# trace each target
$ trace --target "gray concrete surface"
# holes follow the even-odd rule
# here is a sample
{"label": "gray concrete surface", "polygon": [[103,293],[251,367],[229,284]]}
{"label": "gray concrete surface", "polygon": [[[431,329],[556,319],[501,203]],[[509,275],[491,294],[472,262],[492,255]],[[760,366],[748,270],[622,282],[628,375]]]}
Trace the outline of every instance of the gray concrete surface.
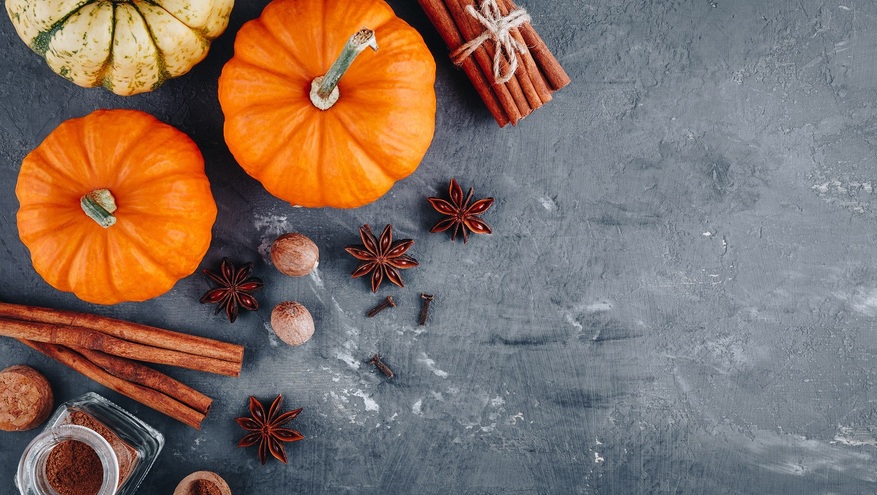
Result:
{"label": "gray concrete surface", "polygon": [[[877,271],[874,190],[877,185],[877,5],[870,0],[551,0],[527,2],[535,24],[575,81],[551,103],[513,129],[497,128],[414,1],[391,0],[398,13],[423,33],[438,62],[436,139],[418,171],[373,205],[350,211],[294,209],[269,195],[236,165],[223,142],[215,83],[239,25],[258,14],[266,1],[237,4],[229,31],[217,41],[205,63],[153,93],[129,98],[74,87],[55,75],[17,39],[5,18],[0,29],[0,299],[91,311],[246,344],[245,371],[237,380],[173,370],[173,374],[218,398],[201,432],[182,426],[86,380],[9,340],[0,340],[0,366],[26,362],[46,372],[61,400],[95,389],[164,431],[169,443],[140,493],[165,495],[192,470],[211,469],[227,478],[235,494],[303,493],[636,494],[852,494],[877,492],[877,393]],[[259,296],[263,309],[230,325],[196,300],[210,285],[200,274],[181,280],[169,294],[149,302],[98,308],[51,289],[36,275],[16,234],[14,185],[21,158],[61,121],[102,107],[133,107],[147,111],[189,133],[203,150],[220,213],[205,268],[224,257],[253,261],[270,288]],[[400,307],[369,320],[362,313],[377,301],[361,280],[348,280],[355,263],[341,249],[355,240],[358,225],[391,223],[416,242],[412,252],[422,265],[405,273],[406,289],[381,290],[399,299]],[[305,411],[294,424],[307,438],[289,447],[290,464],[260,466],[253,451],[234,448],[242,433],[232,419],[244,414],[248,394],[270,399],[278,392]],[[485,217],[496,232],[463,245],[426,232],[436,219],[423,198],[442,193],[451,176],[498,201]],[[266,243],[286,229],[310,235],[323,250],[319,276],[297,280],[280,276],[264,259]],[[311,343],[294,349],[279,343],[266,328],[273,303],[296,298],[313,310],[319,328]],[[0,493],[12,493],[11,479],[21,451],[35,432],[0,434]],[[415,324],[420,291],[437,293],[433,320],[423,329]],[[378,351],[398,373],[389,383],[365,362]]]}

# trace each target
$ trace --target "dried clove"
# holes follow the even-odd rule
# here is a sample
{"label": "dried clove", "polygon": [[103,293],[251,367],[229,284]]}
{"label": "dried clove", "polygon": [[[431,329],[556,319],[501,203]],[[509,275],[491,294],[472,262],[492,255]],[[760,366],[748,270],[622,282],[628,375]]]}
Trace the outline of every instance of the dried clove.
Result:
{"label": "dried clove", "polygon": [[376,354],[371,358],[370,363],[372,364],[385,375],[389,378],[394,378],[394,373],[380,358],[378,354]]}
{"label": "dried clove", "polygon": [[373,317],[380,312],[389,307],[395,307],[396,304],[392,296],[387,296],[384,301],[383,301],[371,310],[367,312],[367,317]]}
{"label": "dried clove", "polygon": [[434,300],[434,295],[431,294],[421,293],[421,297],[423,301],[422,306],[419,317],[419,325],[423,327],[426,323],[429,316],[430,303]]}

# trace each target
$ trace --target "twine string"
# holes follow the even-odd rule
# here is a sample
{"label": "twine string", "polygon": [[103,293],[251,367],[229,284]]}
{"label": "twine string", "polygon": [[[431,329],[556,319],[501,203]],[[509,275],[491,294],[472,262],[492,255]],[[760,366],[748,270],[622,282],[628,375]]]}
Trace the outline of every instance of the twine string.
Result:
{"label": "twine string", "polygon": [[[507,16],[503,17],[495,0],[484,0],[481,5],[480,13],[471,5],[466,6],[466,12],[476,19],[485,29],[481,34],[458,48],[451,55],[452,61],[457,65],[461,65],[472,53],[486,41],[491,40],[495,43],[496,48],[493,60],[493,73],[494,81],[498,84],[504,84],[512,78],[518,67],[518,58],[517,53],[526,53],[527,47],[512,37],[511,30],[531,21],[529,14],[523,9],[518,9],[510,12]],[[503,71],[502,64],[503,57],[507,60],[508,66]]]}

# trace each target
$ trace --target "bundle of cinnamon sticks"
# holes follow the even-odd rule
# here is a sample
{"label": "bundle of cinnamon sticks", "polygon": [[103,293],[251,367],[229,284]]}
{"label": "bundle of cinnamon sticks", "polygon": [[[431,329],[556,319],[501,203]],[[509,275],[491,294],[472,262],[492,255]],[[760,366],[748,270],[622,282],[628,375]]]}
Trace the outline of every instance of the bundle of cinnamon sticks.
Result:
{"label": "bundle of cinnamon sticks", "polygon": [[0,302],[0,336],[12,337],[111,389],[183,423],[198,429],[209,410],[212,399],[192,388],[141,363],[145,362],[168,365],[236,377],[241,371],[243,356],[242,346],[96,315]]}
{"label": "bundle of cinnamon sticks", "polygon": [[[472,40],[481,37],[489,38],[478,46],[471,54],[458,61],[461,68],[467,75],[498,124],[503,127],[509,123],[516,125],[518,121],[552,99],[552,93],[571,83],[569,77],[529,21],[507,30],[512,39],[511,45],[523,48],[514,51],[512,56],[517,57],[517,67],[512,78],[505,82],[497,82],[494,60],[508,20],[521,9],[510,0],[417,0],[420,4],[452,53]],[[479,12],[485,2],[495,3],[500,15],[489,29],[468,8]],[[500,74],[509,68],[510,61],[504,55],[498,58]]]}

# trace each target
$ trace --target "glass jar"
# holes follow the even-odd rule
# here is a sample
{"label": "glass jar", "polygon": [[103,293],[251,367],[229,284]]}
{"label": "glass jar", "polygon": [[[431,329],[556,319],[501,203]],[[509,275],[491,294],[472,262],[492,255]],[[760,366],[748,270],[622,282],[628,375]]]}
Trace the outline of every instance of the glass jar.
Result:
{"label": "glass jar", "polygon": [[[90,393],[79,398],[62,404],[51,417],[45,430],[28,445],[22,455],[15,482],[22,495],[65,495],[85,493],[83,486],[88,485],[78,480],[75,487],[72,482],[76,476],[96,476],[97,470],[102,470],[103,477],[98,490],[94,495],[130,495],[134,493],[156,459],[164,444],[163,435],[142,421],[98,394]],[[79,466],[68,465],[73,458],[81,464],[86,459],[101,466]],[[72,483],[64,489],[58,489],[65,475]],[[71,455],[72,449],[80,449],[77,454]],[[94,451],[84,455],[82,449]],[[72,442],[80,442],[85,445],[78,445]]]}

